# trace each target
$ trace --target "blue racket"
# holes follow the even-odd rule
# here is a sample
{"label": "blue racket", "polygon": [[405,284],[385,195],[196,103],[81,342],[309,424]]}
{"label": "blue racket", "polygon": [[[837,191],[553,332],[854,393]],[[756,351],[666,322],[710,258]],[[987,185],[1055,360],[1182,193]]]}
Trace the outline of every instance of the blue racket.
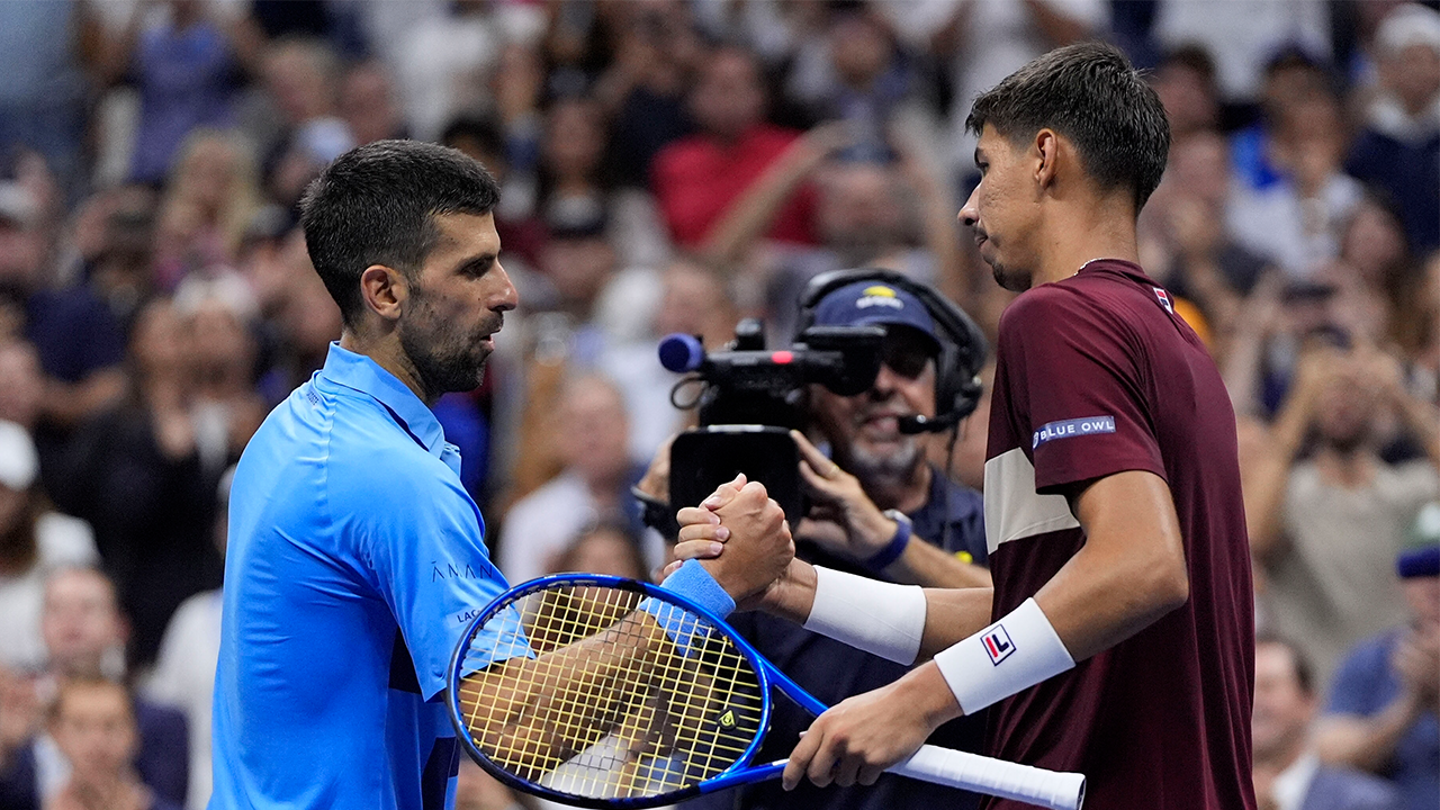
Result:
{"label": "blue racket", "polygon": [[[449,712],[465,749],[486,771],[513,788],[566,804],[588,807],[641,808],[673,803],[688,797],[778,777],[786,761],[750,764],[769,725],[772,686],[816,716],[827,708],[768,662],[728,625],[686,598],[652,585],[611,576],[559,575],[520,584],[498,597],[470,624],[452,659],[447,696]],[[1083,801],[1085,778],[928,745],[888,772],[962,789],[1013,799],[1056,810],[1077,810]]]}

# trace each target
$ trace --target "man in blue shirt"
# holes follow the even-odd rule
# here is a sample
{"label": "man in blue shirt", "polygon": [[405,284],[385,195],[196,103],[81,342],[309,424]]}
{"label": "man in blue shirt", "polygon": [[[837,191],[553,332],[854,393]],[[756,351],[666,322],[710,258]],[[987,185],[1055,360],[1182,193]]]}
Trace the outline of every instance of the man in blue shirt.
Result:
{"label": "man in blue shirt", "polygon": [[[302,222],[312,263],[341,309],[345,329],[320,370],[273,411],[245,449],[232,486],[221,644],[214,712],[214,808],[343,808],[435,810],[451,806],[458,748],[441,702],[448,662],[469,619],[507,586],[483,547],[484,520],[459,479],[460,460],[430,408],[443,393],[476,388],[505,312],[517,307],[517,294],[499,261],[500,244],[492,215],[499,189],[483,167],[453,150],[414,142],[380,141],[341,155],[311,187],[302,205]],[[744,596],[772,582],[788,559],[782,547],[754,543],[748,567],[706,568],[731,595]],[[752,487],[753,516],[781,525],[780,509]],[[485,651],[472,649],[466,659],[476,670],[488,666]]]}

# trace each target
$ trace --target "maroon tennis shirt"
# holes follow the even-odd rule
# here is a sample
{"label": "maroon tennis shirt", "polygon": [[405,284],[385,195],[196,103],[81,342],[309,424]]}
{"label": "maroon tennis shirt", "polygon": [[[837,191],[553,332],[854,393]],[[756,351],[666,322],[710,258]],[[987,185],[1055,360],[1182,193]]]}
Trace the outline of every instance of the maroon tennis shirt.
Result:
{"label": "maroon tennis shirt", "polygon": [[[1169,294],[1128,261],[1096,260],[1065,281],[1037,286],[1015,299],[1001,319],[984,488],[987,539],[995,585],[993,616],[1000,619],[1033,595],[1084,545],[1085,538],[1064,497],[1105,476],[1128,470],[1150,471],[1169,483],[1183,537],[1190,585],[1188,601],[1129,639],[991,707],[986,752],[1004,759],[1087,775],[1087,807],[1099,810],[1242,810],[1254,808],[1250,729],[1253,686],[1253,600],[1249,553],[1239,479],[1234,411],[1214,363],[1193,330],[1176,314]],[[1017,803],[991,798],[986,808],[1020,810]]]}

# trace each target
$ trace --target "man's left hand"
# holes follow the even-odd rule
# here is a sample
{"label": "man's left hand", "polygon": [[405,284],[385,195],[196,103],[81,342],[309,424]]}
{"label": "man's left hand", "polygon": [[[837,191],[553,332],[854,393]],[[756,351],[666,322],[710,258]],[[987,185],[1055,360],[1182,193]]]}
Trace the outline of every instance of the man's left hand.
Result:
{"label": "man's left hand", "polygon": [[809,514],[797,526],[797,537],[812,540],[828,550],[861,561],[871,558],[886,547],[898,528],[895,521],[885,516],[865,492],[859,480],[825,455],[798,431],[790,431],[801,456],[800,473],[813,504]]}
{"label": "man's left hand", "polygon": [[910,757],[940,724],[960,714],[960,708],[938,668],[931,662],[918,668],[891,684],[845,700],[818,717],[793,751],[783,773],[783,787],[790,791],[805,777],[821,788],[833,783],[840,786],[872,785],[886,769]]}

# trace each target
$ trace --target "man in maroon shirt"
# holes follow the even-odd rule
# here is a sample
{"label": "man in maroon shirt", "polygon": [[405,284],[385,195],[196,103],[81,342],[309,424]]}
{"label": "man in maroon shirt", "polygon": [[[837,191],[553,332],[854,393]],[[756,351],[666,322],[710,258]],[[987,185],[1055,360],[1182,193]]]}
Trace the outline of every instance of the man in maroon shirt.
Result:
{"label": "man in maroon shirt", "polygon": [[[975,157],[983,178],[960,213],[1002,287],[1022,293],[1001,318],[984,493],[993,588],[914,592],[797,563],[767,592],[764,608],[905,663],[932,658],[889,686],[845,701],[821,716],[798,744],[785,771],[785,784],[871,784],[885,767],[909,756],[942,721],[992,705],[986,753],[1018,762],[1087,774],[1089,807],[1239,810],[1256,807],[1250,777],[1253,614],[1248,548],[1239,482],[1234,415],[1220,377],[1196,334],[1175,313],[1169,294],[1136,265],[1135,217],[1161,178],[1170,135],[1160,101],[1118,50],[1098,43],[1059,48],[1021,69],[976,101],[968,123],[980,135]],[[682,512],[681,543],[712,540],[718,520],[697,509]],[[991,799],[988,808],[1019,808],[1015,802]]]}

